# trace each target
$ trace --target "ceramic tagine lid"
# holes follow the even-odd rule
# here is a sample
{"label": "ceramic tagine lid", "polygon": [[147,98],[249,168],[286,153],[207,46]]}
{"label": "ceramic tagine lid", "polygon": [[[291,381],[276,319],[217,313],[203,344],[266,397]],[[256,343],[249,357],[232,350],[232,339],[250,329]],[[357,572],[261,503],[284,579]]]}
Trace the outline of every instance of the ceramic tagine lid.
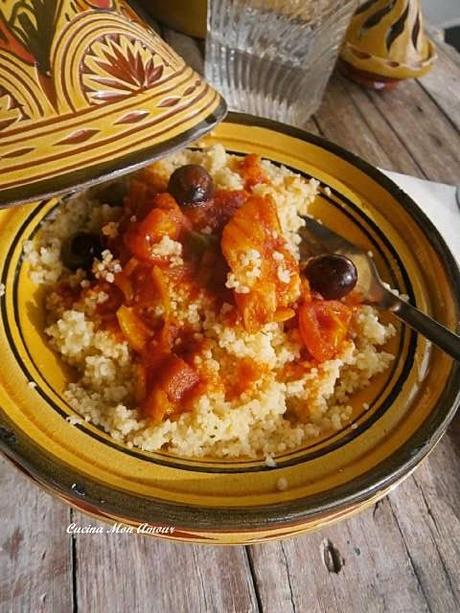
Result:
{"label": "ceramic tagine lid", "polygon": [[378,88],[394,85],[403,79],[412,78],[421,76],[429,71],[436,56],[435,47],[424,32],[420,0],[366,0],[356,12],[349,27],[341,55],[342,67],[349,76],[360,83]]}
{"label": "ceramic tagine lid", "polygon": [[0,4],[0,206],[33,200],[129,171],[197,138],[210,130],[225,115],[226,107],[219,95],[190,68],[132,9],[124,0],[3,0]]}

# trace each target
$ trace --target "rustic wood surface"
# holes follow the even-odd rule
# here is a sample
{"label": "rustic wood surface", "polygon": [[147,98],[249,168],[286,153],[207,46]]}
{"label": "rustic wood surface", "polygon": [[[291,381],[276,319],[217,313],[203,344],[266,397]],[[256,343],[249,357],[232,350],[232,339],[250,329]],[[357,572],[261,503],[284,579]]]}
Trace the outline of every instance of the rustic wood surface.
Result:
{"label": "rustic wood surface", "polygon": [[[81,611],[85,613],[126,612],[274,612],[417,613],[422,611],[452,613],[460,611],[460,426],[458,417],[445,437],[425,462],[399,488],[374,507],[345,522],[313,534],[268,544],[229,548],[173,544],[148,537],[125,534],[68,535],[66,529],[71,521],[81,525],[98,524],[47,495],[7,462],[0,458],[0,611],[20,613]],[[437,181],[460,184],[460,55],[442,44],[435,69],[421,80],[404,83],[393,93],[368,93],[336,74],[329,85],[322,108],[309,123],[309,130],[322,134],[381,167]],[[198,70],[202,64],[202,46],[180,34],[164,29],[164,37]]]}

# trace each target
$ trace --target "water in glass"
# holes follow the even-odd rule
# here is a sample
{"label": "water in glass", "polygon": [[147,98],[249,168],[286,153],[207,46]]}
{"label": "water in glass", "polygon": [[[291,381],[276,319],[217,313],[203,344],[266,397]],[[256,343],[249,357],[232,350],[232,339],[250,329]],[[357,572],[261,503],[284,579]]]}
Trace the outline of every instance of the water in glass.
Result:
{"label": "water in glass", "polygon": [[208,0],[208,26],[206,44],[205,76],[223,95],[231,109],[271,118],[302,127],[319,106],[328,80],[332,71],[349,22],[358,4],[357,0]]}

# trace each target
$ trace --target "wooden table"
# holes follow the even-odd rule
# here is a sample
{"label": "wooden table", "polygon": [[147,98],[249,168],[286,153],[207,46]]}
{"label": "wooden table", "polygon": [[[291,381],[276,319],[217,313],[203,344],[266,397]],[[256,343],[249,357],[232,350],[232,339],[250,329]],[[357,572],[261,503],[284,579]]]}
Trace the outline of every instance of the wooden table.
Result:
{"label": "wooden table", "polygon": [[[268,544],[230,548],[174,544],[144,536],[122,535],[69,535],[65,530],[71,521],[83,526],[97,523],[45,494],[5,460],[0,460],[0,611],[24,613],[53,612],[172,612],[319,612],[372,613],[381,611],[454,613],[460,611],[460,424],[459,418],[428,459],[399,488],[376,505],[352,519],[316,533]],[[384,168],[442,182],[460,184],[460,58],[454,50],[440,44],[439,59],[433,72],[419,81],[404,82],[394,93],[368,93],[337,75],[332,79],[320,112],[309,122],[309,130],[323,135]],[[199,69],[202,61],[201,49],[193,40],[165,29],[165,38]]]}

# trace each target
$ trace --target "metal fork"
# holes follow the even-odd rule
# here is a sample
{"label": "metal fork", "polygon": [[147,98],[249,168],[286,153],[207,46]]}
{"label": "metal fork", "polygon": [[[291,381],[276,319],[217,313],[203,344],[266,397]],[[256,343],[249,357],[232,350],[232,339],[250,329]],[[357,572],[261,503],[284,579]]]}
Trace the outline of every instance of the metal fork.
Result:
{"label": "metal fork", "polygon": [[378,273],[374,262],[368,253],[354,245],[314,219],[303,215],[306,225],[299,230],[302,240],[300,247],[301,262],[312,256],[327,253],[336,253],[348,257],[355,265],[358,272],[358,281],[356,287],[363,297],[366,304],[374,305],[378,308],[392,311],[397,317],[455,359],[460,361],[460,337],[418,309],[396,295],[384,285]]}

